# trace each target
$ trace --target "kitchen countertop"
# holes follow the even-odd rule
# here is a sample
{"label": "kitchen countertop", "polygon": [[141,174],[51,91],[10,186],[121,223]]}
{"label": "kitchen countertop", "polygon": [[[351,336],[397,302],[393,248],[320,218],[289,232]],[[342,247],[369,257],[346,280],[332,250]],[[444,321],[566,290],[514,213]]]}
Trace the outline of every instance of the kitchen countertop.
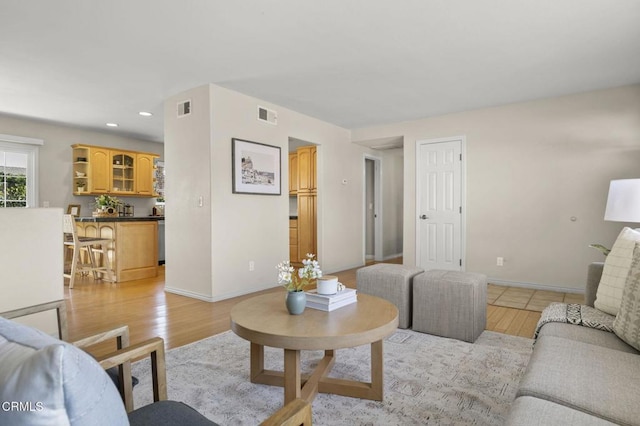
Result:
{"label": "kitchen countertop", "polygon": [[121,217],[117,216],[115,217],[76,217],[76,222],[121,222],[144,221],[156,221],[165,220],[164,216],[155,216],[133,217]]}

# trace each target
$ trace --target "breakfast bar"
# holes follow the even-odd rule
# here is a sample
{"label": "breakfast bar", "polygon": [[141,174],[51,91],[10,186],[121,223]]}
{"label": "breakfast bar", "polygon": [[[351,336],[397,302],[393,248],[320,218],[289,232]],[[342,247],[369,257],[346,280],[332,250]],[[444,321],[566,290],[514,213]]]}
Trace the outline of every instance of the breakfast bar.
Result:
{"label": "breakfast bar", "polygon": [[76,217],[76,223],[79,236],[107,238],[111,240],[107,250],[110,262],[114,271],[115,281],[120,282],[156,277],[158,272],[158,220],[164,220],[162,216],[138,217],[119,217]]}

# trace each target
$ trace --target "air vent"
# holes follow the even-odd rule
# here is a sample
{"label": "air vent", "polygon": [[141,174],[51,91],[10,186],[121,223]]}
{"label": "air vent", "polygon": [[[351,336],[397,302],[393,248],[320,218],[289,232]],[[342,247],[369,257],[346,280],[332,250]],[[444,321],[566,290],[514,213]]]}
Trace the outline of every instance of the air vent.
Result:
{"label": "air vent", "polygon": [[191,114],[191,102],[190,100],[186,100],[184,101],[178,102],[177,107],[177,116],[178,118],[186,116]]}
{"label": "air vent", "polygon": [[258,106],[258,120],[267,123],[274,125],[277,125],[277,112],[268,109],[260,106]]}

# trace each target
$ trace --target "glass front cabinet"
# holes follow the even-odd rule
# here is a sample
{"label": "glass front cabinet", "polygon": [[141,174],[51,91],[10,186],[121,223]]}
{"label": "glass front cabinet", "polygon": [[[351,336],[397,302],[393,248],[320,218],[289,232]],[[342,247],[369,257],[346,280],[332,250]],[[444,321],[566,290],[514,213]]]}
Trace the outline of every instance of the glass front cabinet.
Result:
{"label": "glass front cabinet", "polygon": [[123,195],[135,195],[134,176],[135,167],[134,166],[136,154],[111,151],[111,192]]}

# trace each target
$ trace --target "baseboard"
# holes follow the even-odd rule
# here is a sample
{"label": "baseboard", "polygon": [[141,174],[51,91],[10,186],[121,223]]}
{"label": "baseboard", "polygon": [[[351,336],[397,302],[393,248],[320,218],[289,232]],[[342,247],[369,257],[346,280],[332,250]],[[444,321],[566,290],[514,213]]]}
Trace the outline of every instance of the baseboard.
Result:
{"label": "baseboard", "polygon": [[260,291],[272,289],[281,286],[275,285],[269,287],[260,287],[237,292],[227,293],[221,295],[213,296],[208,296],[193,292],[180,289],[177,289],[165,286],[165,291],[171,293],[193,298],[201,300],[208,302],[216,302],[236,297],[255,293]]}
{"label": "baseboard", "polygon": [[236,297],[259,292],[259,291],[270,290],[278,287],[283,289],[283,296],[284,294],[284,287],[281,285],[271,283],[268,287],[257,287],[241,291],[222,294],[223,295],[218,295],[212,298],[212,302],[216,302]]}
{"label": "baseboard", "polygon": [[579,289],[568,287],[538,284],[538,283],[521,282],[504,280],[488,277],[487,279],[488,283],[490,283],[505,286],[518,287],[539,290],[560,292],[569,293],[584,294],[584,289]]}
{"label": "baseboard", "polygon": [[395,259],[403,256],[403,252],[387,256],[382,259],[386,261],[386,260]]}
{"label": "baseboard", "polygon": [[357,263],[359,264],[354,264],[341,266],[338,268],[333,268],[329,270],[323,270],[323,274],[327,275],[329,274],[333,274],[346,271],[352,269],[364,267],[367,264],[361,263]]}
{"label": "baseboard", "polygon": [[215,301],[212,297],[189,291],[185,291],[185,290],[168,287],[165,284],[165,291],[171,293],[193,298],[201,300],[208,302],[213,302]]}
{"label": "baseboard", "polygon": [[368,261],[374,260],[377,261],[384,261],[397,258],[403,256],[403,253],[396,253],[398,254],[394,254],[382,257],[381,259],[375,259],[375,256],[373,255],[365,255],[365,260]]}

